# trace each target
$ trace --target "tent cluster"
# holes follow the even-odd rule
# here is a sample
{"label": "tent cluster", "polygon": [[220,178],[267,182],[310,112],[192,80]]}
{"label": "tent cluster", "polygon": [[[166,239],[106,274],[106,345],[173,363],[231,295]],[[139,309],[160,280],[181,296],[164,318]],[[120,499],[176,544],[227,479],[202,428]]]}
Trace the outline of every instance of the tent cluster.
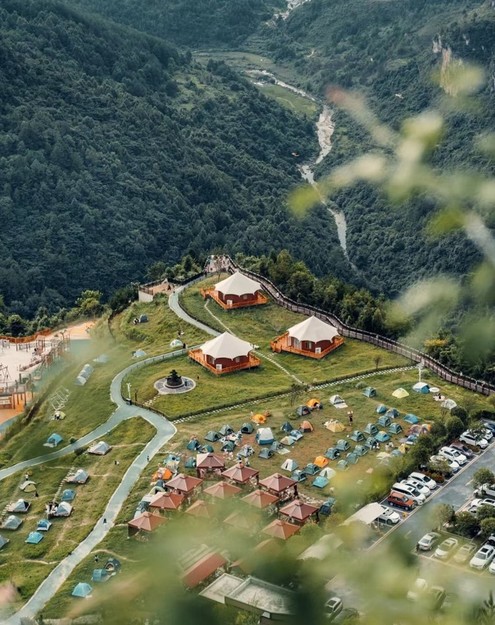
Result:
{"label": "tent cluster", "polygon": [[89,364],[85,364],[77,376],[75,382],[76,385],[80,386],[84,386],[94,371],[94,368]]}
{"label": "tent cluster", "polygon": [[[95,583],[100,583],[108,581],[113,576],[120,572],[121,568],[121,563],[117,558],[111,557],[106,560],[106,561],[101,568],[95,568],[92,573],[91,581]],[[80,582],[75,585],[70,595],[77,598],[88,598],[92,596],[93,588],[88,582]],[[99,562],[99,556],[94,557],[96,561]]]}

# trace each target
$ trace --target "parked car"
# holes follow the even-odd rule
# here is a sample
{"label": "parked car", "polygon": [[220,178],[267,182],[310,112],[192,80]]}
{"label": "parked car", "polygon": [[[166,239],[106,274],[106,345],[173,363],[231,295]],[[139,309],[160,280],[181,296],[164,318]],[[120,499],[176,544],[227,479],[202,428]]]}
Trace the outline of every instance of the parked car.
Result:
{"label": "parked car", "polygon": [[352,622],[356,622],[360,619],[362,615],[357,609],[348,607],[350,608],[344,608],[337,616],[333,622],[337,625],[349,622],[352,618]]}
{"label": "parked car", "polygon": [[470,567],[475,569],[482,570],[486,568],[492,561],[495,555],[495,547],[484,545],[477,551],[470,561]]}
{"label": "parked car", "polygon": [[457,548],[459,544],[458,540],[452,537],[450,537],[441,542],[436,549],[434,553],[434,557],[441,559],[448,559],[453,553]]}
{"label": "parked car", "polygon": [[474,493],[476,497],[485,498],[483,497],[494,498],[495,500],[495,485],[491,484],[485,483],[475,490]]}
{"label": "parked car", "polygon": [[407,495],[403,493],[394,491],[392,490],[387,498],[387,502],[389,505],[399,507],[405,510],[410,511],[416,507],[416,501],[412,499]]}
{"label": "parked car", "polygon": [[481,449],[487,448],[488,444],[487,440],[481,436],[475,434],[475,433],[468,430],[462,434],[459,438],[460,441],[466,444],[474,447],[478,447]]}
{"label": "parked car", "polygon": [[423,551],[428,551],[432,549],[438,542],[441,538],[440,534],[436,532],[429,532],[420,539],[417,544],[417,549]]}
{"label": "parked car", "polygon": [[327,619],[332,620],[342,611],[343,607],[343,603],[341,599],[336,596],[331,596],[325,603],[324,609],[325,615]]}
{"label": "parked car", "polygon": [[418,490],[411,485],[397,482],[392,486],[392,491],[402,492],[415,501],[418,505],[422,505],[426,499],[424,495]]}
{"label": "parked car", "polygon": [[438,485],[436,481],[422,473],[418,472],[412,472],[409,476],[409,478],[411,478],[423,483],[425,485],[431,490],[432,490],[436,489]]}
{"label": "parked car", "polygon": [[427,591],[428,587],[427,581],[421,578],[415,580],[413,587],[407,592],[407,599],[411,601],[417,601]]}
{"label": "parked car", "polygon": [[494,434],[495,434],[495,422],[485,421],[484,422],[484,427],[488,429]]}
{"label": "parked car", "polygon": [[409,477],[409,478],[402,480],[401,479],[401,483],[410,485],[417,489],[418,491],[426,497],[428,497],[431,495],[431,491],[424,483]]}
{"label": "parked car", "polygon": [[459,550],[454,554],[453,559],[456,563],[462,564],[466,562],[471,559],[477,548],[476,544],[470,543],[466,543],[461,546]]}
{"label": "parked car", "polygon": [[474,514],[483,506],[488,506],[495,507],[495,499],[491,498],[486,498],[482,499],[480,498],[475,498],[471,503],[467,511]]}
{"label": "parked car", "polygon": [[382,505],[383,512],[378,518],[378,522],[384,523],[388,525],[393,525],[397,524],[400,520],[400,516],[397,512],[386,507]]}
{"label": "parked car", "polygon": [[439,451],[439,455],[443,456],[449,460],[457,462],[461,467],[467,463],[467,457],[458,450],[452,447],[444,446]]}
{"label": "parked car", "polygon": [[466,445],[460,442],[454,442],[449,446],[455,449],[457,449],[466,456],[466,458],[470,459],[476,456],[476,453]]}
{"label": "parked car", "polygon": [[438,455],[433,455],[435,456],[431,456],[430,461],[435,464],[438,463],[446,463],[452,472],[457,473],[460,469],[460,465],[456,462],[458,461],[448,459],[444,456]]}
{"label": "parked car", "polygon": [[489,442],[493,439],[493,430],[492,432],[491,428],[483,427],[482,426],[481,431],[483,438]]}

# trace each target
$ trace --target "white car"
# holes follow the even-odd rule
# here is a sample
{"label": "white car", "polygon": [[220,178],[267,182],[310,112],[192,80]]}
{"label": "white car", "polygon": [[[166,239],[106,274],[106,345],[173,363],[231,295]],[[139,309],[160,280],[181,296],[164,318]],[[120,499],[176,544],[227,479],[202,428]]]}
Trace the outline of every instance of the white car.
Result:
{"label": "white car", "polygon": [[490,564],[488,569],[491,574],[495,574],[495,561],[492,561]]}
{"label": "white car", "polygon": [[488,447],[488,443],[486,439],[482,437],[476,435],[472,432],[468,430],[462,434],[459,438],[460,441],[466,444],[484,449]]}
{"label": "white car", "polygon": [[378,521],[385,524],[390,525],[395,525],[399,522],[401,518],[399,514],[395,511],[385,506],[382,506],[383,513],[378,517]]}
{"label": "white car", "polygon": [[459,471],[460,470],[460,466],[455,460],[451,460],[443,456],[439,455],[435,455],[430,458],[430,462],[437,463],[442,462],[446,463],[449,467],[454,473]]}
{"label": "white car", "polygon": [[436,549],[433,555],[439,559],[448,559],[453,553],[457,548],[459,544],[458,540],[452,537],[449,537],[442,542]]}
{"label": "white car", "polygon": [[475,569],[482,570],[486,568],[492,561],[495,555],[495,547],[484,545],[479,549],[470,561],[470,567]]}
{"label": "white car", "polygon": [[432,549],[436,543],[440,540],[441,536],[438,532],[429,532],[420,539],[417,544],[417,549],[423,551],[428,551]]}
{"label": "white car", "polygon": [[432,491],[437,488],[438,485],[436,481],[420,472],[412,472],[409,477],[423,483],[425,485]]}
{"label": "white car", "polygon": [[451,447],[446,446],[439,449],[439,455],[443,456],[449,460],[457,462],[461,467],[467,463],[467,457],[458,450]]}
{"label": "white car", "polygon": [[495,508],[495,499],[491,498],[485,498],[483,499],[479,498],[475,498],[471,503],[468,508],[468,512],[476,514],[480,507],[485,506],[490,506]]}
{"label": "white car", "polygon": [[392,486],[392,491],[393,491],[405,494],[419,505],[422,505],[426,500],[425,496],[410,484],[405,484],[397,482]]}
{"label": "white car", "polygon": [[426,497],[429,497],[431,494],[431,490],[423,483],[410,477],[408,478],[400,481],[402,482],[400,483],[409,484],[415,488],[422,494]]}
{"label": "white car", "polygon": [[482,430],[483,438],[488,441],[491,441],[493,437],[493,432],[488,428],[482,428]]}

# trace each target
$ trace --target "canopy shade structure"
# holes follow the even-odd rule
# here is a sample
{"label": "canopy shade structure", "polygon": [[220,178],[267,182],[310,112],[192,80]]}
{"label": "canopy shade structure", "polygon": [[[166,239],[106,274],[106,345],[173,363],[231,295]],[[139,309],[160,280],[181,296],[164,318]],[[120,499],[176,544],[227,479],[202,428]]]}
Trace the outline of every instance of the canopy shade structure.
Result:
{"label": "canopy shade structure", "polygon": [[305,503],[298,499],[295,499],[283,507],[279,510],[280,514],[289,517],[290,520],[294,520],[304,522],[314,514],[318,513],[318,508],[312,505]]}
{"label": "canopy shade structure", "polygon": [[237,464],[222,472],[222,476],[241,484],[247,483],[250,479],[255,478],[259,475],[259,471],[256,470],[250,467],[243,466],[242,464]]}
{"label": "canopy shade structure", "polygon": [[205,454],[197,454],[196,461],[196,468],[201,469],[211,470],[218,469],[225,469],[225,463],[224,459],[220,456],[213,453],[207,453]]}
{"label": "canopy shade structure", "polygon": [[280,520],[281,519],[276,519],[262,530],[262,532],[271,536],[278,539],[286,540],[296,533],[300,530],[300,526]]}
{"label": "canopy shade structure", "polygon": [[253,345],[227,332],[224,333],[208,341],[201,346],[200,349],[204,355],[210,356],[213,358],[222,358],[233,359],[240,356],[247,356],[253,349]]}
{"label": "canopy shade structure", "polygon": [[278,497],[260,489],[258,489],[250,493],[241,499],[244,502],[251,506],[261,509],[263,509],[277,502],[278,501]]}
{"label": "canopy shade structure", "polygon": [[200,518],[204,518],[208,519],[213,517],[213,509],[211,505],[202,500],[198,500],[192,504],[185,512],[190,515],[196,517]]}
{"label": "canopy shade structure", "polygon": [[383,514],[383,508],[380,503],[375,502],[366,505],[344,521],[342,525],[349,525],[356,521],[361,522],[368,525],[374,522],[377,518]]}
{"label": "canopy shade structure", "polygon": [[183,494],[177,493],[158,493],[154,495],[149,503],[149,508],[155,508],[159,510],[175,510],[179,509],[185,498]]}
{"label": "canopy shade structure", "polygon": [[240,488],[227,482],[218,482],[204,489],[204,493],[213,497],[221,499],[225,499],[233,496],[242,492]]}
{"label": "canopy shade structure", "polygon": [[258,290],[259,292],[262,288],[261,284],[239,272],[235,272],[227,278],[215,284],[215,289],[220,293],[227,295],[235,295],[239,297],[248,294],[254,295]]}
{"label": "canopy shade structure", "polygon": [[213,574],[227,563],[227,560],[221,555],[217,553],[211,553],[204,556],[184,572],[182,576],[182,580],[185,586],[189,588],[193,588],[197,586]]}
{"label": "canopy shade structure", "polygon": [[338,335],[337,329],[333,326],[320,320],[316,317],[312,316],[288,329],[289,336],[295,338],[300,341],[309,341],[317,343],[317,342],[325,340],[331,340]]}
{"label": "canopy shade structure", "polygon": [[164,517],[148,512],[144,512],[144,513],[135,518],[128,522],[128,528],[130,534],[136,533],[140,531],[152,532],[159,526],[167,522],[167,521]]}
{"label": "canopy shade structure", "polygon": [[260,485],[268,490],[278,494],[282,492],[288,488],[292,487],[297,483],[292,479],[277,473],[275,473],[259,482]]}
{"label": "canopy shade structure", "polygon": [[179,474],[167,482],[165,486],[169,490],[176,490],[183,494],[187,495],[194,491],[203,481],[202,479],[193,477],[182,474]]}

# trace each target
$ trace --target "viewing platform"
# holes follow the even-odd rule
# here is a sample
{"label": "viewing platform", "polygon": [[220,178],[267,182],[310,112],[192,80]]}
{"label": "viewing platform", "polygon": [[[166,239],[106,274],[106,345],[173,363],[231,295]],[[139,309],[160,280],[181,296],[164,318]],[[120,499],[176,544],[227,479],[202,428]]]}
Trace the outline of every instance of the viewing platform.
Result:
{"label": "viewing platform", "polygon": [[321,359],[339,347],[344,344],[344,339],[337,335],[328,346],[324,348],[306,349],[292,345],[291,342],[291,338],[288,331],[270,342],[270,347],[275,353],[286,352],[293,353],[299,355],[305,356],[316,359]]}
{"label": "viewing platform", "polygon": [[225,310],[228,310],[261,305],[268,303],[268,298],[263,293],[259,292],[248,296],[244,299],[239,299],[237,302],[232,299],[228,299],[225,301],[221,298],[221,294],[213,287],[200,289],[201,294],[204,299],[211,298],[220,306]]}

